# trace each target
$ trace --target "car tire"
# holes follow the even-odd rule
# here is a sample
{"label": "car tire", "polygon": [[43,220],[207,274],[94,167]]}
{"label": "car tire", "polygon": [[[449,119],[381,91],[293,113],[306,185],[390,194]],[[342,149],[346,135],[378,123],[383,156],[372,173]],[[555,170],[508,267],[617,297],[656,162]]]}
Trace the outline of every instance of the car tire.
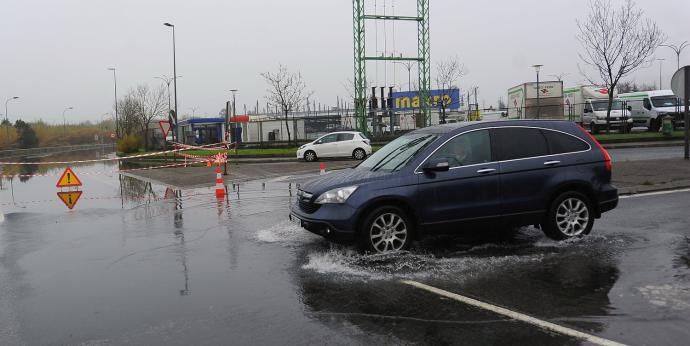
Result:
{"label": "car tire", "polygon": [[364,160],[366,157],[366,153],[363,149],[359,148],[358,148],[353,151],[352,157],[357,160]]}
{"label": "car tire", "polygon": [[598,134],[599,132],[599,128],[596,123],[592,122],[590,125],[590,130],[592,134]]}
{"label": "car tire", "polygon": [[312,162],[317,160],[318,158],[315,152],[311,150],[309,150],[304,153],[304,160],[308,162]]}
{"label": "car tire", "polygon": [[594,216],[595,212],[591,202],[588,197],[579,192],[572,191],[563,193],[553,200],[551,204],[545,220],[542,225],[542,229],[549,238],[556,240],[562,240],[584,236],[591,232],[595,218]]}
{"label": "car tire", "polygon": [[657,120],[659,119],[650,119],[650,123],[649,130],[651,132],[658,132],[660,129],[660,122]]}
{"label": "car tire", "polygon": [[358,233],[360,242],[361,249],[365,252],[374,253],[388,253],[406,250],[410,246],[413,237],[414,227],[406,212],[401,208],[393,206],[384,206],[371,211],[365,218]]}

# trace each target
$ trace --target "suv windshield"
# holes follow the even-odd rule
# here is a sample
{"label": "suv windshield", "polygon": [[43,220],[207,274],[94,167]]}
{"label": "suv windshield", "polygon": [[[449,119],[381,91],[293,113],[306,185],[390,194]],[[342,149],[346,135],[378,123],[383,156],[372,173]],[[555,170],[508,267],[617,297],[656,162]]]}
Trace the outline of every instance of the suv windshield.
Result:
{"label": "suv windshield", "polygon": [[673,107],[678,106],[679,103],[677,98],[674,96],[663,96],[659,97],[652,97],[651,100],[655,108],[656,107]]}
{"label": "suv windshield", "polygon": [[393,141],[377,151],[366,160],[361,163],[357,168],[375,171],[381,170],[391,172],[396,171],[402,168],[424,148],[435,140],[437,136],[433,134],[412,134],[397,138]]}
{"label": "suv windshield", "polygon": [[[598,101],[596,102],[592,102],[593,110],[596,111],[606,111],[608,106],[608,101]],[[612,104],[612,110],[621,110],[623,106],[622,101],[618,100],[614,100]]]}

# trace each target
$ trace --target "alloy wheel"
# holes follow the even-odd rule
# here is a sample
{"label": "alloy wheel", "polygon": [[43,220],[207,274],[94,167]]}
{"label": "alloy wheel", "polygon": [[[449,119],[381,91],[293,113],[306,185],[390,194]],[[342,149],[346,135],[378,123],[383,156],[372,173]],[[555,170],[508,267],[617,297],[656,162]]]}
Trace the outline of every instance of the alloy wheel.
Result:
{"label": "alloy wheel", "polygon": [[394,213],[385,213],[378,216],[374,221],[371,226],[369,233],[371,243],[374,249],[380,253],[398,251],[402,249],[406,242],[408,235],[408,229],[404,220],[401,216]]}
{"label": "alloy wheel", "polygon": [[556,222],[557,226],[562,233],[570,237],[574,237],[583,233],[587,228],[589,222],[589,209],[585,202],[576,198],[567,198],[561,202],[556,211]]}

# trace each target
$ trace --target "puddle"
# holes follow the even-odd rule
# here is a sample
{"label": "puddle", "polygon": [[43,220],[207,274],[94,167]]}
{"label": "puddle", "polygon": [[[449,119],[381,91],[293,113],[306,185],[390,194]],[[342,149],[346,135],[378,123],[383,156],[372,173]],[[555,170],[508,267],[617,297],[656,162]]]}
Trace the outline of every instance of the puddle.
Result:
{"label": "puddle", "polygon": [[675,311],[690,309],[690,287],[677,285],[666,284],[657,286],[651,285],[636,288],[648,302],[653,305],[660,308],[667,308]]}

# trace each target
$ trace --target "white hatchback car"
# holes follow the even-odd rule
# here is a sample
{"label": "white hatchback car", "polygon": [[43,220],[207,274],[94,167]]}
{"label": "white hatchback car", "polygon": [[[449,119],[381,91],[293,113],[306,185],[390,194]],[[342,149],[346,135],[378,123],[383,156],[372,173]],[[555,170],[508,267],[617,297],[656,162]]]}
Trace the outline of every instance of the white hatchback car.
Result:
{"label": "white hatchback car", "polygon": [[343,131],[339,132],[330,133],[319,138],[312,142],[301,146],[297,151],[296,155],[298,159],[303,159],[306,161],[314,161],[319,158],[334,157],[351,157],[361,161],[373,152],[370,144],[370,140],[362,133],[354,131]]}

